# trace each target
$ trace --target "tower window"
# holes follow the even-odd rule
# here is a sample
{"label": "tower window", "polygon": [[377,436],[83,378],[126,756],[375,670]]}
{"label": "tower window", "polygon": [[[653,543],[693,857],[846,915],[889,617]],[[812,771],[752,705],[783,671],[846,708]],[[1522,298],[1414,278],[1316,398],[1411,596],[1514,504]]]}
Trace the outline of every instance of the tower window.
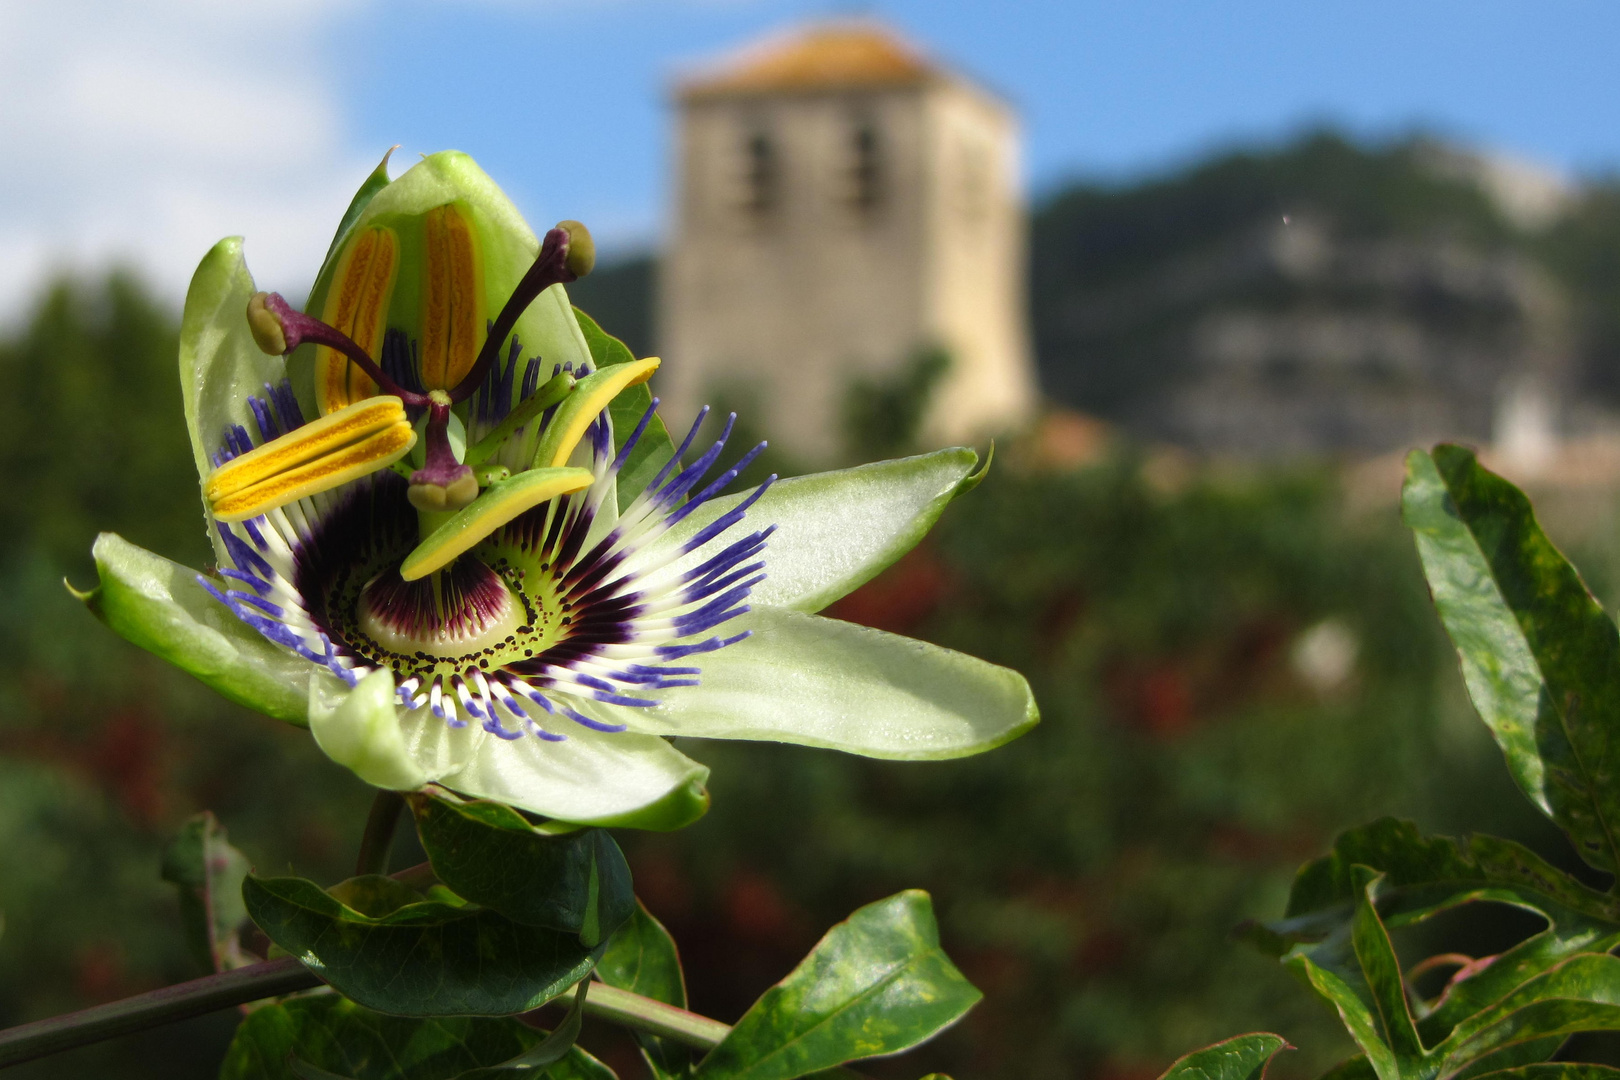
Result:
{"label": "tower window", "polygon": [[776,208],[780,196],[780,163],[777,149],[769,134],[756,130],[746,137],[743,149],[743,208],[750,213],[763,216]]}
{"label": "tower window", "polygon": [[871,121],[860,121],[852,130],[850,140],[848,195],[850,203],[861,212],[875,209],[882,201],[884,181],[881,140],[877,127]]}

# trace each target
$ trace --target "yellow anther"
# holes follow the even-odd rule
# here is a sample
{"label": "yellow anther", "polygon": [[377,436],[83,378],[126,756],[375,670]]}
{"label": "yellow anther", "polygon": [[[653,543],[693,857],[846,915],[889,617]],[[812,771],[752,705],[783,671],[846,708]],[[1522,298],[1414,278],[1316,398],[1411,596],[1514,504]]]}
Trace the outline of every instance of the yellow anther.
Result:
{"label": "yellow anther", "polygon": [[[386,327],[386,319],[399,265],[399,240],[391,228],[375,227],[363,230],[349,240],[338,263],[322,311],[321,320],[347,335],[370,356],[378,358]],[[344,355],[327,346],[317,348],[315,375],[317,402],[323,414],[333,412],[378,393],[376,383]]]}
{"label": "yellow anther", "polygon": [[482,268],[475,232],[466,213],[452,203],[429,210],[424,219],[424,252],[421,312],[421,369],[423,384],[428,390],[452,390],[470,370],[484,341],[486,323]]}
{"label": "yellow anther", "polygon": [[565,464],[591,424],[622,390],[647,381],[660,365],[660,358],[653,357],[607,367],[577,382],[571,394],[560,404],[547,427],[536,453],[535,465],[539,467],[555,467]]}
{"label": "yellow anther", "polygon": [[400,568],[401,577],[407,581],[419,579],[445,567],[500,528],[526,511],[551,499],[583,490],[594,481],[594,473],[583,468],[543,468],[528,471],[493,485],[476,500],[438,528],[407,556]]}
{"label": "yellow anther", "polygon": [[206,478],[203,490],[215,517],[223,521],[242,521],[301,498],[338,486],[394,463],[414,445],[416,438],[399,397],[385,396],[366,399],[296,429],[222,465]]}

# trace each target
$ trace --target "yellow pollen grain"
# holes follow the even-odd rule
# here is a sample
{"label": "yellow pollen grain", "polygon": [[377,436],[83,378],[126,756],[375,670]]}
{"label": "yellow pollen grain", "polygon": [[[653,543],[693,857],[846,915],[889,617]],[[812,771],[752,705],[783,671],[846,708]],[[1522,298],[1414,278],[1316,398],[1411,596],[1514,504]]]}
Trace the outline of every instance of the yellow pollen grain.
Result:
{"label": "yellow pollen grain", "polygon": [[[399,266],[399,242],[392,229],[376,227],[363,230],[350,240],[340,258],[321,316],[323,321],[346,334],[370,356],[377,358],[386,328],[386,317]],[[330,413],[377,393],[375,382],[339,351],[321,345],[317,350],[315,370],[318,405],[323,413]]]}
{"label": "yellow pollen grain", "polygon": [[263,482],[273,476],[331,453],[406,420],[403,404],[398,397],[383,396],[368,399],[317,419],[229,461],[213,471],[205,480],[204,493],[211,503]]}
{"label": "yellow pollen grain", "polygon": [[472,368],[486,331],[483,304],[482,271],[474,231],[466,213],[452,203],[429,210],[424,219],[424,269],[422,283],[422,306],[421,364],[423,384],[427,389],[452,390]]}
{"label": "yellow pollen grain", "polygon": [[416,435],[410,424],[403,420],[338,451],[277,475],[219,500],[212,507],[217,520],[229,522],[245,520],[301,498],[334,488],[386,467],[404,456],[416,442]]}

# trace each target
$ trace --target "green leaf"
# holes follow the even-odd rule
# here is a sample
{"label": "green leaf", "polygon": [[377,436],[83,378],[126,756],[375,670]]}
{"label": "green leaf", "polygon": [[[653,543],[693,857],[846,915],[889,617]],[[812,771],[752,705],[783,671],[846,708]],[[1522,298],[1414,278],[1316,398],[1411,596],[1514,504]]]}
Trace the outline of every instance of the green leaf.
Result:
{"label": "green leaf", "polygon": [[895,1053],[919,1044],[957,1020],[982,997],[950,962],[938,944],[937,928],[928,894],[913,889],[862,908],[831,930],[791,974],[764,994],[747,1012],[729,1034],[701,1063],[695,1075],[700,1080],[787,1080],[863,1057]]}
{"label": "green leaf", "polygon": [[[773,484],[748,512],[745,522],[755,527],[776,526],[765,552],[767,578],[752,591],[752,603],[813,613],[853,591],[904,555],[922,539],[973,471],[978,456],[969,448],[954,448],[923,455],[783,480]],[[709,500],[653,545],[683,545],[701,529],[744,501],[748,492]],[[679,566],[695,566],[728,541],[722,536],[684,557]]]}
{"label": "green leaf", "polygon": [[613,935],[597,968],[597,974],[606,984],[684,1009],[688,1005],[683,973],[676,944],[664,926],[637,900],[629,918]]}
{"label": "green leaf", "polygon": [[1318,962],[1305,952],[1294,952],[1283,961],[1293,969],[1322,997],[1336,1010],[1349,1033],[1360,1047],[1378,1080],[1400,1080],[1400,1070],[1395,1056],[1381,1036],[1377,1019],[1372,1009],[1346,978]]}
{"label": "green leaf", "polygon": [[550,1080],[618,1080],[617,1076],[607,1065],[579,1047],[575,1045],[564,1058],[549,1067],[543,1075]]}
{"label": "green leaf", "polygon": [[1549,1062],[1480,1074],[1477,1080],[1620,1080],[1620,1069],[1612,1066],[1577,1062]]}
{"label": "green leaf", "polygon": [[[654,415],[619,472],[617,483],[618,504],[621,510],[643,491],[649,482],[674,455],[674,446],[661,417]],[[615,449],[622,450],[624,442],[651,405],[652,395],[648,384],[642,383],[622,391],[612,402],[609,411],[614,433]],[[598,369],[635,360],[633,352],[619,339],[608,334],[586,313],[575,307],[574,312],[591,354],[593,365]]]}
{"label": "green leaf", "polygon": [[1582,856],[1594,866],[1614,873],[1620,866],[1620,782],[1620,729],[1609,721],[1620,709],[1620,634],[1574,569],[1540,530],[1527,497],[1511,484],[1481,467],[1468,449],[1442,445],[1430,456],[1416,450],[1409,456],[1402,515],[1413,531],[1436,607],[1458,653],[1469,694],[1502,750],[1516,782],[1536,806],[1566,830]]}
{"label": "green leaf", "polygon": [[1373,890],[1379,879],[1375,872],[1361,868],[1361,895],[1357,904],[1351,930],[1352,947],[1376,1009],[1383,1038],[1403,1067],[1422,1058],[1425,1052],[1406,998],[1406,988],[1398,958],[1373,902]]}
{"label": "green leaf", "polygon": [[515,922],[577,934],[587,948],[601,943],[631,916],[635,903],[629,867],[614,839],[602,829],[589,829],[554,837],[536,831],[520,814],[503,804],[487,801],[455,802],[422,793],[409,797],[419,835],[437,878],[460,896],[496,911]]}
{"label": "green leaf", "polygon": [[[684,1009],[688,1003],[682,968],[675,942],[666,929],[637,901],[632,915],[611,938],[595,972],[604,983]],[[691,1054],[688,1048],[669,1040],[638,1033],[637,1038],[649,1067],[657,1079],[687,1075],[691,1066]]]}
{"label": "green leaf", "polygon": [[328,1073],[360,1080],[438,1080],[512,1058],[539,1041],[540,1034],[514,1019],[479,1017],[404,1018],[377,1013],[336,995],[326,994],[294,998],[254,1010],[238,1028],[221,1067],[220,1080],[293,1080],[291,1057]]}
{"label": "green leaf", "polygon": [[1268,1033],[1252,1033],[1234,1037],[1178,1058],[1159,1080],[1260,1080],[1270,1060],[1289,1045],[1281,1036]]}
{"label": "green leaf", "polygon": [[752,630],[750,638],[702,657],[700,684],[663,691],[660,704],[626,717],[636,730],[661,735],[775,741],[835,749],[873,757],[907,760],[948,759],[979,753],[1014,739],[1038,723],[1038,711],[1026,681],[1018,673],[952,650],[850,623],[797,612],[758,607],[728,624],[727,631]]}
{"label": "green leaf", "polygon": [[585,976],[601,951],[581,945],[576,935],[517,924],[490,910],[431,902],[410,903],[375,919],[344,905],[311,882],[296,878],[263,879],[249,875],[242,889],[250,916],[273,941],[346,996],[372,1009],[403,1016],[506,1015],[537,1008]]}
{"label": "green leaf", "polygon": [[92,549],[101,582],[88,592],[75,592],[95,616],[128,641],[182,668],[229,700],[299,726],[307,723],[308,687],[317,666],[270,642],[235,616],[199,584],[197,572],[145,550],[110,532],[99,535]]}
{"label": "green leaf", "polygon": [[461,1074],[456,1080],[517,1080],[522,1077],[534,1077],[537,1072],[562,1060],[574,1049],[583,1023],[583,1007],[590,984],[590,979],[582,979],[578,985],[567,1012],[559,1025],[542,1040],[531,1048],[496,1066],[477,1069]]}
{"label": "green leaf", "polygon": [[1584,1031],[1620,1030],[1620,958],[1602,954],[1577,955],[1529,980],[1496,1003],[1461,1022],[1444,1042],[1434,1049],[1444,1073],[1449,1074],[1475,1059],[1517,1044]]}
{"label": "green leaf", "polygon": [[256,961],[242,949],[236,932],[249,919],[240,890],[251,866],[245,856],[227,842],[225,830],[211,812],[205,811],[188,819],[165,851],[161,871],[163,879],[177,886],[183,923],[189,947],[203,968],[220,973]]}
{"label": "green leaf", "polygon": [[1442,1038],[1461,1020],[1502,997],[1527,980],[1578,953],[1605,950],[1620,943],[1620,924],[1613,899],[1590,889],[1514,842],[1476,835],[1463,846],[1448,838],[1423,836],[1413,823],[1386,818],[1340,835],[1331,854],[1308,864],[1297,877],[1286,917],[1251,935],[1281,954],[1299,943],[1321,943],[1327,947],[1310,955],[1354,983],[1353,958],[1341,946],[1348,943],[1349,923],[1359,910],[1355,878],[1357,867],[1383,875],[1376,889],[1377,910],[1386,927],[1410,926],[1467,903],[1498,902],[1531,911],[1547,919],[1547,928],[1496,957],[1490,965],[1451,986],[1438,1006],[1418,1023],[1419,1034],[1430,1043]]}

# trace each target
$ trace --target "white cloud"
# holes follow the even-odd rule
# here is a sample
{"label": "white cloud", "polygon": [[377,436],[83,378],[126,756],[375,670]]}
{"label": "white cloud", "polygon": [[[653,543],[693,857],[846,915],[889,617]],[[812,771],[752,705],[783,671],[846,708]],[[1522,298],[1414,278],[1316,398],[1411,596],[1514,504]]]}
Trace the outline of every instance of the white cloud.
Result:
{"label": "white cloud", "polygon": [[220,236],[247,235],[249,264],[264,285],[297,294],[305,288],[348,198],[385,147],[358,153],[346,144],[344,119],[328,74],[337,59],[319,46],[363,0],[0,0],[0,139],[9,163],[0,173],[0,321],[13,319],[52,272],[63,267],[96,268],[117,261],[141,269],[164,294],[178,302],[197,260]]}

